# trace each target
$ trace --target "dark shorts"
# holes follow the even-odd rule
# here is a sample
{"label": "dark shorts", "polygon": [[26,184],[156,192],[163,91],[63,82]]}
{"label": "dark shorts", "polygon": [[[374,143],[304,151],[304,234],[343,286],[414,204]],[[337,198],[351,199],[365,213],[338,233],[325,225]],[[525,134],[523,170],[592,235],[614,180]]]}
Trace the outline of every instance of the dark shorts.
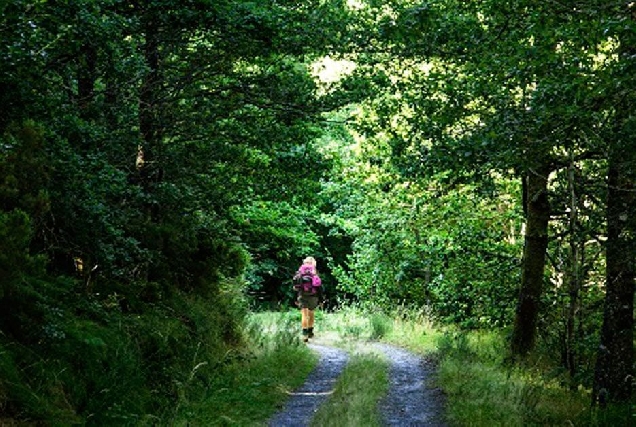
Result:
{"label": "dark shorts", "polygon": [[301,308],[307,308],[311,310],[315,310],[319,304],[319,300],[318,296],[312,295],[300,295],[298,298],[299,303]]}

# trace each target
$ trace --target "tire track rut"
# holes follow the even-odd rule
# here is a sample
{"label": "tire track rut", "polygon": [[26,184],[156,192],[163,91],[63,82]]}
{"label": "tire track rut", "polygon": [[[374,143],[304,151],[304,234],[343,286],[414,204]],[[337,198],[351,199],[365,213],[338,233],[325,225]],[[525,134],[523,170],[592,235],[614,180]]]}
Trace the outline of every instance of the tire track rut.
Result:
{"label": "tire track rut", "polygon": [[[388,393],[378,404],[385,426],[408,426],[445,427],[444,416],[444,396],[441,390],[430,385],[430,380],[435,374],[435,366],[429,361],[404,349],[384,343],[374,343],[372,348],[383,353],[390,363],[389,378],[390,383]],[[269,427],[290,427],[309,426],[315,413],[333,391],[335,383],[350,359],[345,351],[334,347],[312,344],[308,346],[321,355],[318,364],[301,387],[293,392],[283,408],[268,422]]]}
{"label": "tire track rut", "polygon": [[319,361],[315,369],[311,372],[303,385],[292,393],[282,410],[273,417],[269,423],[271,427],[288,427],[308,426],[315,413],[319,407],[333,391],[335,383],[348,361],[348,354],[343,350],[331,347],[313,344],[307,345],[320,354]]}

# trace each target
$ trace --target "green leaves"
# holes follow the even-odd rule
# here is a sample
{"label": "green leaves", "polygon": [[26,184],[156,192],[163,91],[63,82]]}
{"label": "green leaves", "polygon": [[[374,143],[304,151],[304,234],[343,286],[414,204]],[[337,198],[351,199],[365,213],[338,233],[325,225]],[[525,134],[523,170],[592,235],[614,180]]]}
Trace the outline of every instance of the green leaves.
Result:
{"label": "green leaves", "polygon": [[43,260],[29,254],[29,246],[31,242],[32,235],[31,222],[27,214],[19,210],[15,210],[10,212],[0,212],[0,284],[0,299],[5,298],[10,298],[17,291],[27,276],[34,276],[43,273]]}
{"label": "green leaves", "polygon": [[477,198],[475,187],[461,186],[449,191],[433,191],[434,181],[428,181],[429,188],[413,185],[394,185],[392,189],[380,192],[369,186],[351,192],[364,191],[364,199],[355,199],[350,196],[349,204],[356,200],[363,200],[356,210],[345,213],[357,226],[346,228],[354,239],[353,252],[342,267],[336,270],[340,288],[364,301],[412,304],[418,306],[427,305],[443,320],[462,324],[467,327],[506,324],[510,321],[518,275],[516,271],[520,246],[520,217],[515,205],[507,199],[507,192],[514,188],[504,180],[500,180],[490,198]]}
{"label": "green leaves", "polygon": [[[46,319],[45,344],[53,346],[63,343],[62,332],[73,330],[72,323],[89,325],[99,332],[77,333],[77,342],[86,349],[86,364],[99,367],[118,339],[131,350],[129,367],[142,365],[165,376],[156,379],[139,377],[138,389],[153,390],[151,400],[161,407],[181,367],[187,351],[175,351],[175,340],[197,352],[197,344],[226,350],[226,345],[239,345],[248,265],[254,289],[264,282],[273,295],[286,296],[281,286],[304,256],[317,251],[319,238],[315,230],[317,191],[330,165],[314,146],[324,105],[316,101],[316,87],[309,63],[325,52],[324,40],[333,34],[331,27],[320,30],[338,8],[329,2],[186,1],[153,0],[137,2],[14,2],[3,7],[0,22],[5,43],[0,46],[0,100],[2,104],[0,162],[0,231],[4,253],[0,254],[1,305],[15,310],[3,320],[3,331],[25,345],[37,344],[41,330],[33,319]],[[119,404],[117,395],[79,386],[61,390],[82,419],[81,402],[96,402],[89,412],[106,401],[114,415],[125,419],[132,407]],[[101,332],[156,315],[162,343],[119,330],[110,341]],[[50,310],[63,312],[68,328],[47,314]],[[62,347],[50,357],[69,357]],[[189,321],[191,313],[201,313],[202,321]],[[140,339],[142,352],[127,343]],[[154,337],[149,326],[144,333]],[[105,374],[96,383],[109,380]]]}
{"label": "green leaves", "polygon": [[286,287],[303,257],[316,253],[320,239],[313,229],[311,218],[315,216],[315,210],[308,204],[297,202],[296,206],[286,202],[268,202],[255,200],[251,204],[233,209],[232,216],[253,259],[253,263],[249,278],[251,291],[265,291],[269,297],[286,297],[292,291],[291,286]]}

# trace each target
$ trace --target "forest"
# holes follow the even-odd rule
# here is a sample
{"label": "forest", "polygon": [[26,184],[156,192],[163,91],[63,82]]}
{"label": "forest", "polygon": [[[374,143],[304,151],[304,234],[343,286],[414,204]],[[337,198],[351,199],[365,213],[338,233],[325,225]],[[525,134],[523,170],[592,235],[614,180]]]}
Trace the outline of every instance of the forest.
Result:
{"label": "forest", "polygon": [[291,278],[304,256],[316,257],[327,297],[325,314],[355,308],[365,313],[423,312],[438,327],[459,336],[489,332],[501,336],[505,370],[544,365],[563,391],[584,392],[590,412],[624,408],[634,417],[634,289],[636,247],[636,3],[629,1],[357,0],[11,0],[0,5],[0,422],[36,425],[182,425],[203,399],[230,364],[250,363],[258,355],[249,324],[254,313],[295,311]]}

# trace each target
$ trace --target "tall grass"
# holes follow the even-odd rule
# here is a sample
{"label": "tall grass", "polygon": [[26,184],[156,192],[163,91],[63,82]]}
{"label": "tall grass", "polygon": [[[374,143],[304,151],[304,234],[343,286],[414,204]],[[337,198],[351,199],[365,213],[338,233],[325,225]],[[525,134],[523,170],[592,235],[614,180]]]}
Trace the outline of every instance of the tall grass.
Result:
{"label": "tall grass", "polygon": [[384,311],[377,307],[366,307],[351,305],[342,308],[338,311],[327,315],[319,322],[317,321],[319,327],[330,333],[337,335],[342,342],[354,341],[381,340],[405,347],[420,353],[430,353],[435,351],[438,339],[442,334],[428,318],[425,311],[399,307],[389,311]]}
{"label": "tall grass", "polygon": [[508,366],[504,360],[507,353],[503,335],[495,332],[471,332],[465,333],[446,334],[440,341],[440,383],[448,397],[448,417],[454,425],[486,426],[499,425],[513,426],[530,425],[590,425],[591,421],[589,409],[589,391],[582,389],[571,391],[557,378],[550,378],[545,370],[545,366]]}
{"label": "tall grass", "polygon": [[400,306],[392,310],[388,315],[392,319],[391,333],[387,334],[383,340],[406,348],[415,352],[422,354],[434,354],[437,350],[437,345],[438,341],[442,335],[442,330],[433,323],[424,309],[416,309]]}
{"label": "tall grass", "polygon": [[[532,355],[524,365],[511,365],[506,361],[507,343],[503,331],[472,331],[456,332],[454,328],[437,326],[430,320],[425,311],[402,307],[385,312],[375,308],[369,309],[353,306],[327,316],[323,321],[323,327],[338,335],[342,346],[362,351],[364,341],[380,340],[404,347],[416,352],[433,356],[438,364],[439,371],[435,383],[444,390],[447,397],[447,418],[450,424],[456,426],[502,426],[553,425],[595,426],[636,424],[635,408],[632,404],[600,411],[590,409],[590,390],[581,387],[575,390],[571,390],[566,379],[560,376],[558,366],[553,366],[538,354]],[[343,386],[348,392],[347,399],[354,401],[363,398],[357,395],[365,392],[365,387],[359,388]],[[360,376],[380,378],[381,364],[367,365],[367,371]],[[331,414],[337,414],[345,404],[335,404],[326,411]]]}
{"label": "tall grass", "polygon": [[[451,426],[502,426],[553,425],[587,426],[632,425],[634,407],[628,406],[601,412],[590,411],[590,395],[587,389],[570,390],[563,379],[549,371],[556,371],[545,362],[513,366],[506,363],[507,345],[503,332],[459,332],[435,326],[423,312],[402,307],[392,311],[366,310],[360,307],[347,307],[335,313],[317,312],[316,329],[319,343],[343,347],[353,355],[336,384],[332,395],[316,414],[312,426],[336,426],[381,425],[377,405],[388,389],[388,362],[376,354],[368,342],[380,340],[404,347],[416,352],[433,356],[440,369],[434,383],[443,389],[447,397],[446,418]],[[183,405],[176,425],[187,425],[196,418],[196,425],[263,425],[282,405],[288,396],[288,392],[301,385],[317,361],[317,356],[299,342],[300,314],[295,311],[286,313],[262,313],[252,315],[245,330],[252,349],[243,353],[228,354],[214,379],[207,385],[209,392],[205,400],[196,404]]]}
{"label": "tall grass", "polygon": [[259,313],[250,316],[245,331],[250,348],[242,353],[227,354],[226,363],[219,367],[214,379],[208,384],[208,396],[200,402],[190,404],[183,407],[174,425],[192,425],[192,421],[196,419],[196,425],[214,426],[261,425],[280,408],[288,396],[288,392],[300,386],[317,362],[317,356],[301,343],[297,332],[300,321],[294,313]]}

